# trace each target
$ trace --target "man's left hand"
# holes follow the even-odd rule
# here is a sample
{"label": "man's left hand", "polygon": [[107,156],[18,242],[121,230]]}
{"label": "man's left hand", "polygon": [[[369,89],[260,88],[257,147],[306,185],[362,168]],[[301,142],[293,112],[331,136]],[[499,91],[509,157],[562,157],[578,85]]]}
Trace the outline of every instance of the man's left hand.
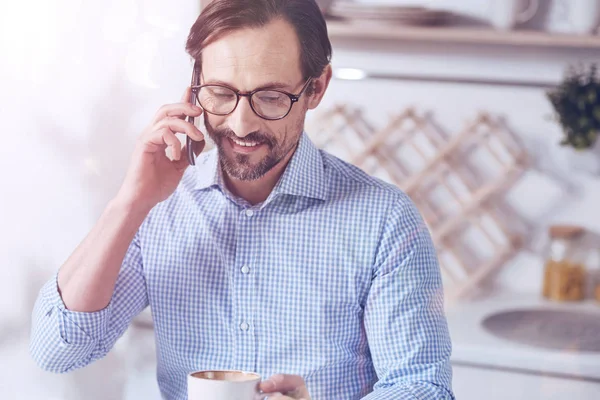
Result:
{"label": "man's left hand", "polygon": [[259,389],[265,394],[273,394],[268,397],[269,400],[310,400],[310,396],[304,380],[301,376],[291,375],[277,374],[260,383]]}

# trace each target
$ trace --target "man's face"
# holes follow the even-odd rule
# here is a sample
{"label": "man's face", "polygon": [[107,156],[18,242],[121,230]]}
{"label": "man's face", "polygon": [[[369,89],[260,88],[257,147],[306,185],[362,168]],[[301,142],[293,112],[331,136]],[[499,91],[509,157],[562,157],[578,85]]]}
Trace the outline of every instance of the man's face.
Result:
{"label": "man's face", "polygon": [[[304,85],[300,62],[300,49],[296,33],[290,24],[282,20],[276,20],[262,28],[241,30],[230,33],[205,48],[202,57],[202,84],[224,84],[243,93],[247,93],[259,88],[278,89],[297,95]],[[284,119],[273,121],[265,120],[254,113],[250,106],[248,97],[242,97],[234,112],[225,116],[204,114],[206,130],[217,146],[224,172],[232,178],[242,180],[256,180],[263,176],[295,149],[304,127],[304,121],[307,109],[307,97],[305,93]]]}

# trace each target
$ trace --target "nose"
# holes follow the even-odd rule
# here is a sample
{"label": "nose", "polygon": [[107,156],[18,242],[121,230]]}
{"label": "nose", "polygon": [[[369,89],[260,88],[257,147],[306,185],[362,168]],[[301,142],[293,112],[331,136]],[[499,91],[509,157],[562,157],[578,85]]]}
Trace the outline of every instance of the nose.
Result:
{"label": "nose", "polygon": [[260,130],[260,118],[254,112],[251,107],[249,98],[245,97],[241,97],[237,106],[233,113],[229,115],[229,125],[232,130],[238,137],[243,138],[253,132]]}

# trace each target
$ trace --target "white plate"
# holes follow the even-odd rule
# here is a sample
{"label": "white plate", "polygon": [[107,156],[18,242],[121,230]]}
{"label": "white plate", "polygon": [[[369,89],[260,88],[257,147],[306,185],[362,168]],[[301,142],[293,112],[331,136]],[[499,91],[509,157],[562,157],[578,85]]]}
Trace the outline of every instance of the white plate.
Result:
{"label": "white plate", "polygon": [[433,10],[409,11],[410,12],[401,11],[388,11],[371,8],[367,11],[363,10],[359,11],[347,9],[347,10],[336,8],[331,9],[331,15],[350,20],[380,20],[386,22],[395,22],[400,24],[419,25],[427,25],[444,23],[448,21],[451,13],[445,11]]}

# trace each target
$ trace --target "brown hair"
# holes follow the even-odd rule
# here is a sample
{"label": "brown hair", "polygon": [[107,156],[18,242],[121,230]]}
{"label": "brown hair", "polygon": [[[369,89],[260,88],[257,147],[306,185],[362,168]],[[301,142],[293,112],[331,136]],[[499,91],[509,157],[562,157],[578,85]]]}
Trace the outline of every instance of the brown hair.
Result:
{"label": "brown hair", "polygon": [[324,17],[319,7],[314,0],[213,0],[202,12],[190,30],[186,46],[186,50],[196,62],[197,67],[201,70],[201,58],[203,48],[228,33],[243,28],[256,28],[263,27],[276,18],[282,18],[289,22],[294,28],[299,40],[301,51],[300,59],[301,63],[301,69],[305,79],[320,76],[331,60],[332,50]]}

